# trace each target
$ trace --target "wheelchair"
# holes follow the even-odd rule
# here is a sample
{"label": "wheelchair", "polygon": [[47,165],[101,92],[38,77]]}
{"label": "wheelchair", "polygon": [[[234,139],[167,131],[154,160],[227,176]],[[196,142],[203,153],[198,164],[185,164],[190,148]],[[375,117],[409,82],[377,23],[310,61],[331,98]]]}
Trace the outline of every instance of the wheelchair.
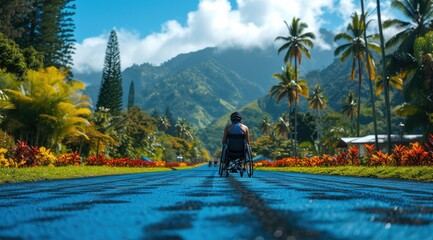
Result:
{"label": "wheelchair", "polygon": [[243,177],[244,173],[247,173],[248,177],[252,177],[254,169],[253,164],[251,147],[245,143],[245,136],[241,135],[228,134],[227,139],[227,143],[223,145],[220,161],[219,172],[220,177],[224,176],[228,177],[230,173],[234,173],[239,172],[241,177]]}

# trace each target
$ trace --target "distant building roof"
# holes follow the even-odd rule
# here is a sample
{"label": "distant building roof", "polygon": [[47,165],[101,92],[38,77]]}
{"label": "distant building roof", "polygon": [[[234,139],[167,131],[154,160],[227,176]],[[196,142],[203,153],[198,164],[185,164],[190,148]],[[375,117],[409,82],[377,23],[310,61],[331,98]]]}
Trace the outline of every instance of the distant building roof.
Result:
{"label": "distant building roof", "polygon": [[[391,134],[391,141],[394,142],[411,142],[418,141],[422,139],[422,135],[408,135],[410,134],[403,135],[395,134]],[[356,144],[363,144],[374,143],[375,141],[375,135],[366,135],[368,136],[361,137],[355,140],[352,140],[351,143]],[[388,135],[380,134],[378,136],[378,142],[381,143],[386,143],[388,139],[387,136]]]}
{"label": "distant building roof", "polygon": [[[337,148],[347,148],[349,143],[350,144],[371,144],[375,143],[375,135],[366,135],[368,136],[360,137],[354,137],[340,138],[340,140],[338,144],[337,143]],[[406,143],[419,141],[422,139],[422,135],[414,134],[407,134],[403,135],[395,134],[391,134],[391,141],[397,143]],[[378,134],[378,143],[386,143],[387,141],[387,135],[383,134]]]}

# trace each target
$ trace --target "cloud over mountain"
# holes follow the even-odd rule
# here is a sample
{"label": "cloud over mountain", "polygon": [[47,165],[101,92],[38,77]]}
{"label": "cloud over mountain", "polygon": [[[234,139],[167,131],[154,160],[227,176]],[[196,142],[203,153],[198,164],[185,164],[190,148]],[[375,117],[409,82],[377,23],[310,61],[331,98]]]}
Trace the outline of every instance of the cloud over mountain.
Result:
{"label": "cloud over mountain", "polygon": [[[274,42],[275,37],[288,34],[284,21],[290,22],[293,17],[298,17],[308,24],[308,30],[316,34],[315,47],[328,49],[329,45],[322,40],[319,32],[320,28],[324,27],[337,29],[346,24],[355,8],[354,0],[316,0],[312,1],[298,0],[237,0],[237,6],[232,6],[229,0],[200,0],[197,10],[188,13],[187,21],[184,26],[174,19],[162,24],[161,31],[144,37],[134,30],[115,27],[119,40],[122,68],[146,62],[158,65],[180,54],[198,50],[208,47],[226,48],[230,47],[245,48],[263,48],[279,44]],[[107,36],[103,35],[88,38],[77,44],[74,59],[74,71],[81,72],[90,72],[101,71],[108,37],[108,32]]]}

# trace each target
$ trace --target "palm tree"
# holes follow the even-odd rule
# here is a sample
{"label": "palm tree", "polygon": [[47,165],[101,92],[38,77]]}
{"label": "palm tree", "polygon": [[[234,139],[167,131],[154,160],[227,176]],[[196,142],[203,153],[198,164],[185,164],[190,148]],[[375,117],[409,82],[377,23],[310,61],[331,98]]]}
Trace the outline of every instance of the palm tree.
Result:
{"label": "palm tree", "polygon": [[309,108],[315,109],[316,111],[316,126],[317,138],[319,143],[318,148],[320,154],[320,138],[319,123],[319,119],[320,115],[319,114],[319,110],[326,108],[328,99],[323,95],[324,90],[317,84],[314,89],[312,95],[310,95],[309,100]]}
{"label": "palm tree", "polygon": [[52,133],[51,141],[50,146],[59,146],[64,139],[72,137],[81,137],[87,140],[89,139],[85,132],[86,127],[90,125],[89,121],[82,116],[89,116],[91,113],[90,109],[86,107],[77,108],[74,104],[70,103],[60,103],[59,108],[60,114],[57,116],[46,116],[46,118],[51,120],[55,126]]}
{"label": "palm tree", "polygon": [[86,118],[91,113],[89,108],[90,104],[89,99],[80,92],[84,89],[84,84],[77,81],[66,81],[66,75],[54,67],[38,70],[40,71],[29,70],[25,77],[25,81],[15,80],[21,82],[21,86],[17,88],[3,89],[9,94],[11,103],[15,104],[15,109],[8,111],[8,118],[6,124],[13,134],[15,138],[27,141],[30,145],[54,147],[67,137],[80,135],[84,136],[83,128],[89,124]]}
{"label": "palm tree", "polygon": [[194,138],[194,134],[192,128],[185,118],[179,118],[176,123],[175,125],[175,129],[176,133],[179,138],[185,139],[189,138],[192,139]]}
{"label": "palm tree", "polygon": [[423,36],[433,28],[432,24],[433,18],[433,0],[392,0],[391,6],[399,10],[408,21],[397,19],[392,19],[384,21],[383,26],[385,28],[393,27],[402,31],[394,35],[387,41],[385,46],[388,48],[398,46],[398,51],[407,52],[413,55],[414,51],[413,46],[417,37]]}
{"label": "palm tree", "polygon": [[[291,67],[290,63],[287,63],[286,67],[282,69],[282,72],[273,74],[272,77],[278,80],[278,84],[271,87],[270,91],[270,95],[276,98],[277,102],[286,97],[287,97],[288,105],[290,108],[293,104],[291,103],[299,101],[299,95],[306,97],[308,97],[308,86],[306,80],[299,80],[297,83],[293,78],[295,72],[294,68]],[[290,111],[291,113],[291,107]]]}
{"label": "palm tree", "polygon": [[[290,63],[287,63],[286,67],[282,69],[282,73],[273,74],[273,78],[279,80],[278,84],[271,87],[270,91],[270,95],[276,98],[277,102],[286,97],[287,97],[288,104],[289,108],[289,112],[292,112],[292,102],[296,106],[296,104],[299,100],[299,95],[306,97],[308,97],[308,88],[306,80],[300,80],[296,81],[292,78],[296,75],[295,69],[290,66]],[[296,127],[295,130],[295,155],[296,153],[296,143],[297,139],[296,134]],[[297,117],[295,117],[295,127],[297,123]],[[296,113],[296,107],[295,108],[295,115]]]}
{"label": "palm tree", "polygon": [[0,123],[2,122],[4,117],[2,113],[3,111],[8,110],[14,109],[15,107],[9,100],[8,96],[0,89]]}
{"label": "palm tree", "polygon": [[262,121],[260,125],[261,130],[263,135],[268,135],[271,130],[271,124],[272,126],[269,116],[265,116]]}
{"label": "palm tree", "polygon": [[[296,83],[298,83],[298,70],[297,72],[298,60],[300,65],[302,62],[302,55],[304,54],[307,58],[311,58],[310,52],[308,48],[312,48],[313,44],[312,39],[315,39],[315,35],[313,33],[309,32],[304,33],[304,32],[308,26],[306,23],[300,22],[299,18],[293,17],[290,27],[285,20],[284,22],[289,32],[289,36],[278,36],[274,41],[281,40],[285,42],[278,50],[278,54],[281,52],[286,50],[286,53],[284,57],[284,61],[288,62],[294,59],[294,70],[295,74],[294,78]],[[297,142],[297,102],[295,101],[294,111],[295,119],[295,155],[297,155],[297,150],[296,146]],[[297,100],[298,91],[299,90],[295,89],[295,97]]]}
{"label": "palm tree", "polygon": [[159,117],[157,123],[158,127],[164,131],[167,131],[171,126],[171,124],[169,118],[165,115]]}
{"label": "palm tree", "polygon": [[296,86],[296,82],[291,78],[294,75],[292,74],[293,70],[288,64],[281,74],[277,73],[276,73],[271,76],[279,81],[277,85],[272,86],[269,92],[271,96],[275,98],[277,100],[277,104],[282,98],[287,98],[287,103],[289,107],[289,112],[292,112],[292,103],[295,102],[296,94],[295,90]]}
{"label": "palm tree", "polygon": [[[384,22],[384,28],[393,27],[402,30],[386,42],[386,48],[397,47],[397,52],[404,52],[415,58],[426,55],[416,50],[415,42],[418,38],[425,37],[429,31],[433,30],[433,0],[411,0],[399,1],[393,0],[391,4],[394,8],[398,9],[403,16],[403,20],[397,19],[391,19]],[[405,101],[418,108],[425,108],[421,105],[426,103],[428,107],[432,103],[431,99],[427,98],[422,99],[422,94],[421,93],[428,89],[423,86],[419,79],[425,79],[423,75],[422,71],[415,71],[418,69],[425,69],[423,65],[414,64],[414,65],[406,64],[404,67],[405,71],[411,71],[416,72],[411,77],[404,85]],[[412,126],[413,127],[423,125],[417,120],[420,120],[420,116],[415,115],[411,116],[408,115],[406,121],[406,126]],[[399,69],[392,62],[390,68],[397,72]],[[424,115],[422,118],[428,122]]]}
{"label": "palm tree", "polygon": [[[391,87],[393,87],[399,90],[402,90],[403,88],[403,79],[404,79],[406,74],[403,72],[402,72],[398,74],[390,77],[388,79],[388,87],[390,91],[391,89]],[[380,75],[376,77],[375,83],[376,95],[380,95],[382,92],[384,88],[384,83],[383,79],[381,75]]]}
{"label": "palm tree", "polygon": [[404,84],[405,88],[404,94],[405,98],[405,103],[393,109],[395,114],[406,117],[405,126],[406,130],[411,131],[415,128],[421,128],[425,134],[433,132],[433,126],[428,116],[433,112],[433,54],[432,42],[433,40],[433,31],[422,37],[417,38],[414,45],[414,56],[416,56],[416,65],[417,67],[415,72],[411,79]]}
{"label": "palm tree", "polygon": [[288,139],[289,134],[291,133],[290,122],[290,118],[288,114],[287,113],[283,113],[278,119],[278,120],[274,127],[275,129],[276,134],[280,136],[285,139]]}
{"label": "palm tree", "polygon": [[309,96],[309,108],[315,109],[318,110],[323,109],[327,107],[327,103],[328,99],[323,95],[324,90],[317,84],[314,89],[312,95]]}
{"label": "palm tree", "polygon": [[[362,63],[368,64],[369,66],[370,79],[374,79],[375,74],[374,67],[374,62],[370,52],[366,47],[365,40],[363,35],[366,28],[364,24],[363,16],[359,17],[356,11],[352,16],[352,21],[348,24],[347,28],[347,32],[340,33],[335,36],[334,40],[337,41],[341,40],[345,40],[346,42],[335,49],[334,55],[337,56],[341,55],[340,57],[340,61],[345,61],[350,55],[352,58],[352,67],[350,79],[354,81],[356,70],[358,68],[358,112],[360,113],[361,94],[362,78],[363,69],[362,68]],[[376,43],[370,42],[367,43],[368,48],[379,52],[381,47]],[[358,114],[357,125],[357,135],[359,138],[360,126],[360,115]],[[363,60],[367,54],[368,53],[367,62]],[[368,35],[367,39],[372,37],[372,35]]]}
{"label": "palm tree", "polygon": [[[274,125],[275,133],[276,135],[281,137],[283,140],[277,144],[279,147],[283,141],[284,143],[284,140],[289,139],[289,135],[291,135],[291,129],[290,118],[289,114],[288,114],[284,112],[278,119],[276,124]],[[290,137],[291,147],[292,148],[291,150],[293,154],[294,148],[293,138]],[[282,151],[281,149],[280,153]]]}
{"label": "palm tree", "polygon": [[343,107],[342,113],[344,114],[351,119],[352,129],[353,127],[353,119],[354,117],[360,115],[357,113],[359,113],[356,106],[357,106],[356,100],[354,96],[353,92],[349,92],[348,96],[346,99],[345,104]]}

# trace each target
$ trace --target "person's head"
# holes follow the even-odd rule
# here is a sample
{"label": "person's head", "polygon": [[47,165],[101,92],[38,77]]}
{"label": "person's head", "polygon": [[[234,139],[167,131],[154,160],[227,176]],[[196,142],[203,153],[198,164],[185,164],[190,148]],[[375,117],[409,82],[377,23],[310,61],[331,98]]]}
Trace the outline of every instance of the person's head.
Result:
{"label": "person's head", "polygon": [[242,115],[238,112],[234,112],[230,115],[230,119],[232,123],[241,122],[242,120]]}

